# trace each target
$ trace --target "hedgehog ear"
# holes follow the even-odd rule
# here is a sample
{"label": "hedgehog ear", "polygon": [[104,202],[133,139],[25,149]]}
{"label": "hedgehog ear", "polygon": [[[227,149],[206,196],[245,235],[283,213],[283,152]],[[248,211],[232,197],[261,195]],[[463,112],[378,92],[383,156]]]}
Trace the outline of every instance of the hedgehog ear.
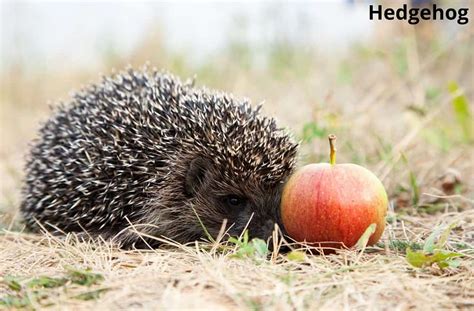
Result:
{"label": "hedgehog ear", "polygon": [[203,184],[205,180],[206,174],[208,170],[211,165],[210,161],[206,159],[201,157],[197,157],[191,161],[185,176],[185,193],[190,196],[196,193],[200,189]]}

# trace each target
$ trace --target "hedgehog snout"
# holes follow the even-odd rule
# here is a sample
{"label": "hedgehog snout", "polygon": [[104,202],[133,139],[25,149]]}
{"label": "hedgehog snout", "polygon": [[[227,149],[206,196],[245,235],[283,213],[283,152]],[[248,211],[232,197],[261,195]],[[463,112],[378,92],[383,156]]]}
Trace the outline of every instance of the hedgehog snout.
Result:
{"label": "hedgehog snout", "polygon": [[261,222],[258,227],[254,228],[255,233],[254,231],[253,235],[251,231],[251,236],[256,237],[265,240],[269,239],[272,235],[273,231],[275,228],[275,221],[270,219],[267,220],[262,222]]}

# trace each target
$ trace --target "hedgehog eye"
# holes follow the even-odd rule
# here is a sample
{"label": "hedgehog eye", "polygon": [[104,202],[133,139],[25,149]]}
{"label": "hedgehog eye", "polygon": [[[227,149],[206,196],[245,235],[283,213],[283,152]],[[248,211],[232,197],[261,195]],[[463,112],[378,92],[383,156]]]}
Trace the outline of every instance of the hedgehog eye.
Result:
{"label": "hedgehog eye", "polygon": [[224,202],[229,206],[234,208],[238,207],[242,207],[246,204],[247,200],[248,199],[235,195],[229,195],[224,198]]}

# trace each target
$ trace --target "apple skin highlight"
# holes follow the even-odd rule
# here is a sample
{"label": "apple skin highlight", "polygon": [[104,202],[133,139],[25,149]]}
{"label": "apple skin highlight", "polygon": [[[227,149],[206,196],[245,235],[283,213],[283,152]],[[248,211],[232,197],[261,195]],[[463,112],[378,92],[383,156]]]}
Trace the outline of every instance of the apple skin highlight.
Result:
{"label": "apple skin highlight", "polygon": [[354,245],[370,224],[374,223],[377,225],[376,230],[369,240],[368,244],[373,245],[380,239],[385,227],[385,216],[387,211],[388,199],[384,187],[378,178],[370,171],[360,166],[353,164],[337,164],[331,159],[332,164],[324,163],[306,165],[292,175],[285,186],[282,196],[281,207],[282,221],[286,231],[293,239],[312,243],[319,242],[336,242],[322,245],[335,246],[342,242],[347,248]]}

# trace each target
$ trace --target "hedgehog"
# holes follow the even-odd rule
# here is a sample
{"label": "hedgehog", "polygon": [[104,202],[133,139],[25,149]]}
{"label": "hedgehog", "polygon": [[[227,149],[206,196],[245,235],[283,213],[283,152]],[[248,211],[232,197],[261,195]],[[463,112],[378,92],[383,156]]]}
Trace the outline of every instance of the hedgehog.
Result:
{"label": "hedgehog", "polygon": [[71,96],[70,101],[53,108],[52,116],[42,125],[27,158],[21,210],[26,227],[34,232],[44,229],[57,234],[73,233],[114,240],[124,247],[139,245],[143,242],[150,244],[165,238],[181,243],[186,243],[217,235],[225,221],[228,235],[237,235],[248,229],[249,236],[268,239],[277,223],[281,225],[279,210],[282,187],[294,169],[298,143],[283,129],[278,127],[274,118],[263,116],[260,112],[261,104],[254,108],[248,99],[237,99],[231,94],[194,86],[194,81],[181,82],[179,78],[167,72],[144,68],[138,70],[130,69],[105,77],[99,82],[85,87]]}

